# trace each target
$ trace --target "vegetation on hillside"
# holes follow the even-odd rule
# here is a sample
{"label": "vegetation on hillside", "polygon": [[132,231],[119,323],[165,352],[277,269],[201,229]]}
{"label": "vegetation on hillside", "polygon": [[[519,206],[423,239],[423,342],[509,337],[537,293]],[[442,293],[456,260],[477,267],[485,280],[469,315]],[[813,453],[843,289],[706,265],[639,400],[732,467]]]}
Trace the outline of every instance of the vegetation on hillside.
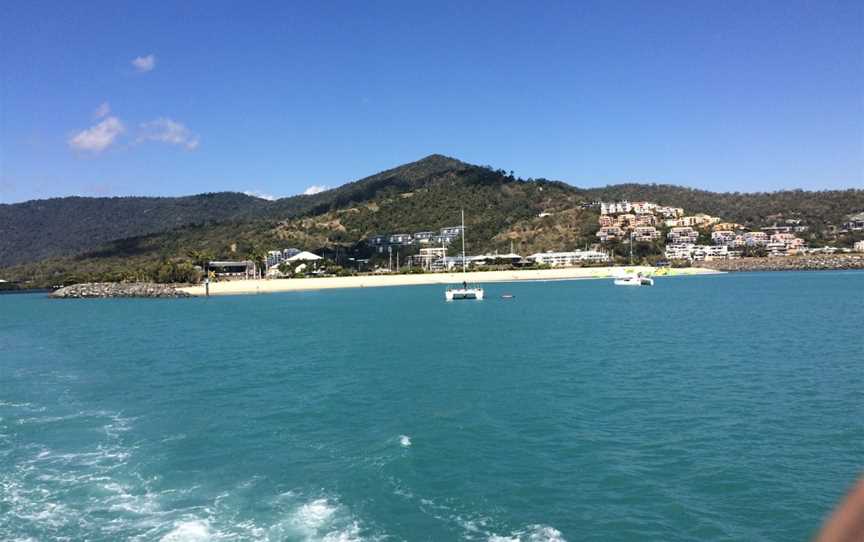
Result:
{"label": "vegetation on hillside", "polygon": [[[239,194],[208,194],[183,198],[67,198],[0,206],[0,260],[4,265],[0,277],[37,287],[90,280],[150,280],[174,282],[195,281],[198,276],[194,266],[209,258],[253,259],[260,264],[267,250],[294,247],[326,254],[339,264],[351,267],[351,258],[387,260],[387,254],[375,254],[365,242],[371,235],[433,231],[458,224],[460,210],[465,209],[467,226],[466,244],[470,253],[517,250],[522,255],[544,250],[572,250],[596,242],[597,210],[584,203],[600,200],[645,200],[684,208],[689,213],[705,212],[752,228],[797,219],[809,226],[808,241],[821,242],[829,224],[840,225],[847,214],[864,209],[864,190],[758,193],[716,193],[666,185],[620,185],[585,190],[543,179],[519,179],[500,170],[466,164],[451,158],[436,155],[312,196],[296,196],[271,202]],[[661,243],[636,246],[638,259],[659,254]],[[400,248],[400,260],[417,251],[417,246]],[[629,247],[610,247],[621,258]]]}

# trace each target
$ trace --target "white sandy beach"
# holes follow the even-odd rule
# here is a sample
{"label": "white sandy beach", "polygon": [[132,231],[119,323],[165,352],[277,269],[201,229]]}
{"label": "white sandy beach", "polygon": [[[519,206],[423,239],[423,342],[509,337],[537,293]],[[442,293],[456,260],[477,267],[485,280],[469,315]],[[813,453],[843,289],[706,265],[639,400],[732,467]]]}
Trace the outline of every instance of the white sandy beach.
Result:
{"label": "white sandy beach", "polygon": [[[569,280],[611,278],[625,272],[639,272],[656,276],[672,276],[718,274],[714,270],[699,268],[660,269],[642,266],[630,266],[626,267],[594,267],[533,270],[492,271],[461,273],[437,273],[415,274],[371,275],[344,277],[285,279],[240,280],[210,283],[210,295],[262,294],[267,293],[344,288],[363,288],[414,285],[443,284],[455,284],[463,282],[482,284],[503,282]],[[179,288],[192,295],[199,296],[205,295],[205,286]]]}

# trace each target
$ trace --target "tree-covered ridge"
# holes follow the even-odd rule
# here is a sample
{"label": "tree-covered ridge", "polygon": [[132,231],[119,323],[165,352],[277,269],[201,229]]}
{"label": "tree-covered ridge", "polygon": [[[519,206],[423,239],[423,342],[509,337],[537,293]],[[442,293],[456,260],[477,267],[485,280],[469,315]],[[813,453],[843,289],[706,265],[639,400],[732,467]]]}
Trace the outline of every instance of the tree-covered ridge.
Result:
{"label": "tree-covered ridge", "polygon": [[71,197],[36,200],[15,204],[0,204],[0,267],[58,256],[79,254],[94,249],[112,241],[164,232],[186,226],[244,220],[279,219],[306,214],[316,214],[410,189],[431,175],[468,166],[457,160],[439,155],[432,156],[314,195],[300,195],[269,201],[243,194],[227,192],[181,197],[115,197],[107,198]]}
{"label": "tree-covered ridge", "polygon": [[[689,213],[707,213],[754,228],[794,218],[809,226],[808,242],[825,242],[828,225],[840,225],[849,214],[864,210],[864,190],[721,194],[675,186],[631,184],[585,189],[543,179],[521,180],[501,170],[467,164],[444,156],[435,155],[311,196],[296,196],[272,202],[240,194],[227,193],[175,198],[66,198],[0,206],[0,268],[0,278],[48,285],[78,280],[133,280],[144,275],[151,277],[178,276],[176,266],[199,262],[204,255],[214,258],[257,258],[267,250],[291,247],[355,258],[376,257],[365,241],[373,235],[435,231],[458,224],[460,210],[465,209],[468,231],[466,238],[469,252],[509,251],[511,246],[522,255],[549,250],[572,250],[596,242],[598,210],[587,204],[599,200],[649,201],[683,208]],[[400,248],[403,257],[417,250],[418,246]]]}
{"label": "tree-covered ridge", "polygon": [[18,204],[0,205],[0,261],[4,265],[37,260],[58,255],[79,253],[115,240],[160,232],[188,225],[252,218],[266,209],[266,201],[236,193],[216,193],[178,198],[123,197],[119,198],[92,198],[72,197],[30,201]]}

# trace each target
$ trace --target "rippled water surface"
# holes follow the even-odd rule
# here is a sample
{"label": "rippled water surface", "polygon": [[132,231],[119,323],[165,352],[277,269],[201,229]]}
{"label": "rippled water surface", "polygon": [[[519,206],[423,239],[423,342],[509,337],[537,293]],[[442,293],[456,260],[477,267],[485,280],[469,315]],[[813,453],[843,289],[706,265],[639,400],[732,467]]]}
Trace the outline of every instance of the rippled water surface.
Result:
{"label": "rippled water surface", "polygon": [[440,287],[408,287],[183,300],[49,300],[42,295],[0,296],[0,538],[7,540],[655,540],[805,540],[864,467],[864,274],[849,272],[732,275],[660,279],[654,288],[615,288],[608,280],[487,285],[487,301],[444,303]]}

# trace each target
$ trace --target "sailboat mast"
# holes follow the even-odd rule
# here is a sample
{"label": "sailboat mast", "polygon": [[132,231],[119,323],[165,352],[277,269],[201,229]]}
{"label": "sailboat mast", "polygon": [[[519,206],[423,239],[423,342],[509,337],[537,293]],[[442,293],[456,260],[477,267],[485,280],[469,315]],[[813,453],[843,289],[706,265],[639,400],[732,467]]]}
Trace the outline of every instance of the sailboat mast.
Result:
{"label": "sailboat mast", "polygon": [[631,232],[629,246],[630,251],[629,258],[629,265],[633,266],[633,246],[634,236]]}
{"label": "sailboat mast", "polygon": [[466,266],[465,242],[465,232],[464,213],[464,209],[461,210],[462,234],[462,261],[463,273],[467,273]]}

